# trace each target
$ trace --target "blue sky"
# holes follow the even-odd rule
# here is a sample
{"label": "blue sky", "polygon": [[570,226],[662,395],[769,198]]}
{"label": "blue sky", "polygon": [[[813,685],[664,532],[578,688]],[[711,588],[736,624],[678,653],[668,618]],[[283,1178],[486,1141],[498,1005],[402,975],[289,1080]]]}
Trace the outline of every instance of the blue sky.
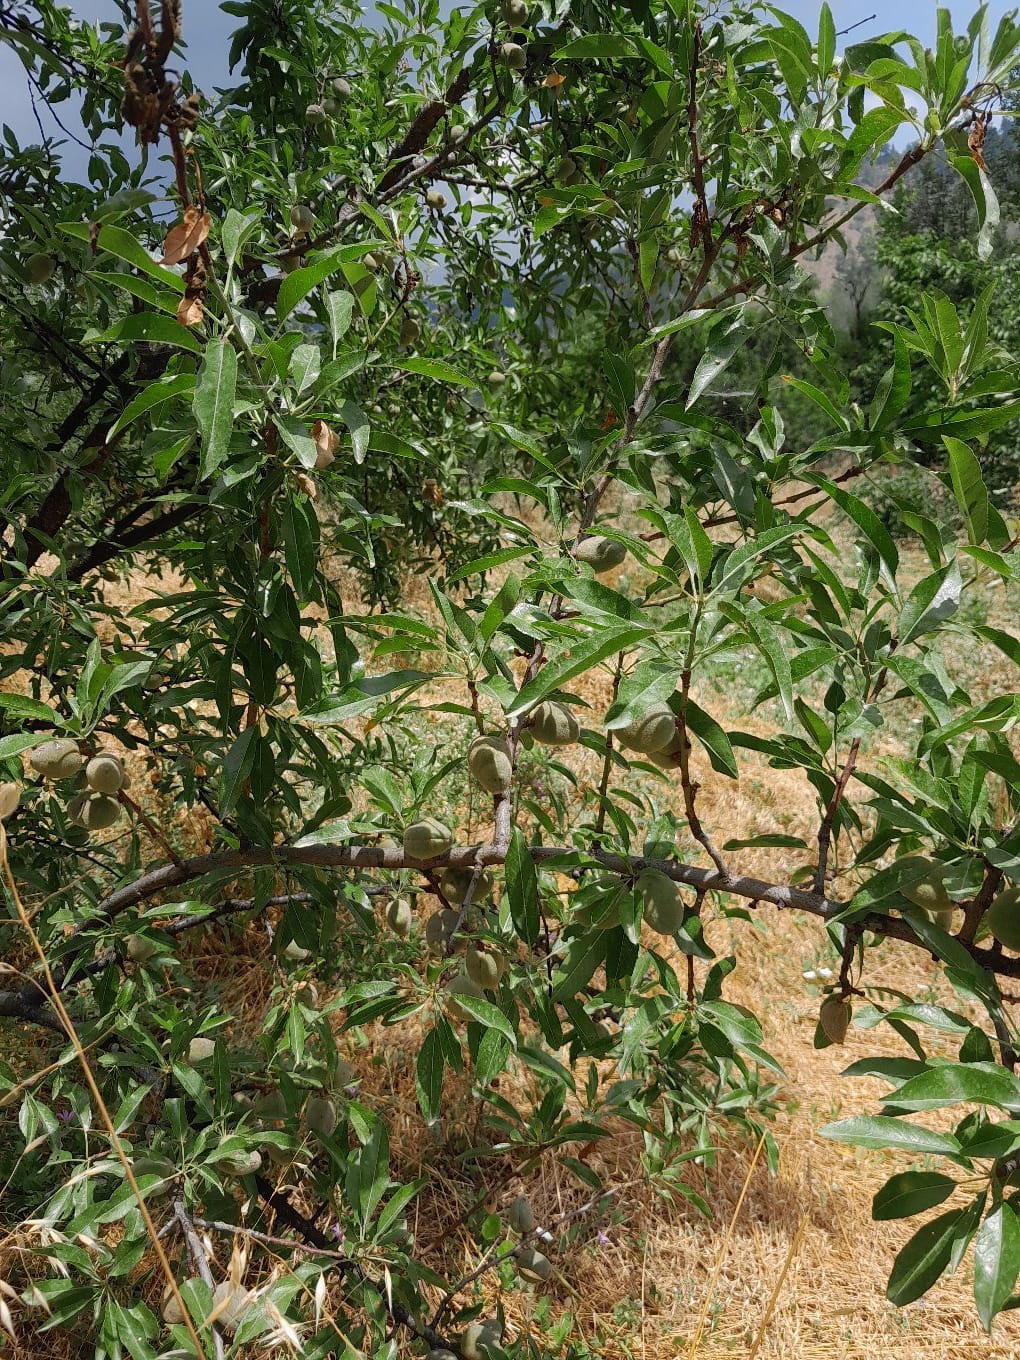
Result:
{"label": "blue sky", "polygon": [[[197,86],[209,92],[228,81],[227,56],[229,35],[240,21],[221,11],[215,0],[190,0],[184,6],[184,29],[187,42],[187,66]],[[838,29],[845,29],[872,15],[877,16],[854,30],[853,41],[899,26],[917,35],[927,45],[934,37],[936,6],[933,0],[901,0],[892,8],[882,0],[829,0]],[[7,48],[0,45],[0,122],[9,124],[22,144],[40,140],[22,65]],[[78,0],[70,6],[77,17],[85,21],[120,20],[120,12],[113,0]],[[780,0],[778,6],[798,18],[813,36],[816,32],[821,0]],[[956,30],[963,30],[977,5],[954,0],[948,4]],[[78,175],[84,168],[85,153],[72,146],[64,152],[70,172]],[[62,135],[43,105],[38,110],[44,127],[51,135]],[[990,20],[994,24],[1009,6],[1001,0],[988,5]],[[65,105],[57,111],[72,130],[76,123]]]}

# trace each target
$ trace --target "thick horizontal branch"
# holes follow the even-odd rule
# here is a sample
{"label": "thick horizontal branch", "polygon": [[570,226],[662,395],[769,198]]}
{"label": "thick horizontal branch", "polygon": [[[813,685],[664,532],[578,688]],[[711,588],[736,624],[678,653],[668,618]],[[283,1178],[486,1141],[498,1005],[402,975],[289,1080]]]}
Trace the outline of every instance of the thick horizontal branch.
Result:
{"label": "thick horizontal branch", "polygon": [[[67,1038],[64,1027],[56,1013],[44,1005],[40,1005],[26,996],[25,992],[19,992],[3,990],[0,994],[0,1016],[16,1019],[48,1029]],[[33,996],[41,995],[36,988],[32,988]]]}
{"label": "thick horizontal branch", "polygon": [[[463,869],[503,864],[506,857],[505,843],[488,842],[471,847],[458,847],[445,856],[425,862],[409,858],[400,847],[353,845],[282,846],[217,852],[165,865],[120,888],[100,902],[88,925],[114,916],[165,891],[201,877],[272,865],[393,871],[408,869],[424,872],[450,867]],[[829,922],[848,909],[850,904],[813,891],[737,873],[726,874],[675,861],[564,846],[556,847],[536,846],[529,850],[534,863],[552,865],[581,855],[586,863],[621,876],[634,876],[649,867],[700,893],[723,892],[754,902],[767,902],[781,909],[800,910]],[[930,951],[905,920],[872,912],[858,923],[867,931]],[[965,944],[972,957],[992,974],[1020,978],[1020,958],[1006,958],[999,950],[982,948]]]}

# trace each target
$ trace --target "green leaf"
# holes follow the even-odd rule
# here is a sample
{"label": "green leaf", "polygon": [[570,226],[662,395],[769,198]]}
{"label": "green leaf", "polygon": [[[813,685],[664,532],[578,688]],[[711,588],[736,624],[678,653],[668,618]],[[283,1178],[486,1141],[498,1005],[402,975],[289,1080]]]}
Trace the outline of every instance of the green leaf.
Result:
{"label": "green leaf", "polygon": [[959,1142],[951,1135],[938,1132],[888,1116],[854,1116],[825,1126],[819,1130],[820,1136],[862,1147],[877,1149],[892,1149],[914,1153],[919,1155],[928,1153],[952,1155],[959,1152]]}
{"label": "green leaf", "polygon": [[966,182],[974,201],[977,213],[978,226],[977,251],[979,260],[990,259],[993,249],[993,237],[1000,220],[999,202],[989,178],[970,154],[959,154],[948,152],[947,157],[950,163]]}
{"label": "green leaf", "polygon": [[434,1027],[426,1034],[416,1061],[416,1089],[419,1106],[427,1123],[433,1124],[440,1115],[445,1063],[444,1046],[438,1033]]}
{"label": "green leaf", "polygon": [[[0,693],[0,709],[17,717],[36,719],[59,726],[61,721],[53,709],[42,702],[23,695],[11,693]],[[28,740],[34,744],[41,744],[50,738],[46,733],[28,734]]]}
{"label": "green leaf", "polygon": [[358,1152],[355,1164],[356,1168],[357,1204],[362,1224],[368,1225],[389,1183],[389,1148],[386,1124],[381,1120],[376,1120],[370,1137]]}
{"label": "green leaf", "polygon": [[836,46],[836,30],[832,14],[828,4],[823,0],[820,11],[817,47],[817,68],[819,76],[824,80],[829,74],[835,54]]}
{"label": "green leaf", "polygon": [[1011,1202],[1002,1202],[988,1215],[980,1227],[974,1242],[974,1292],[977,1309],[983,1325],[989,1332],[994,1318],[1001,1310],[1013,1291],[1020,1271],[1020,1220]]}
{"label": "green leaf", "polygon": [[973,1102],[1008,1110],[1020,1104],[1020,1079],[1000,1066],[990,1063],[954,1064],[938,1067],[911,1078],[885,1096],[884,1103],[906,1110],[929,1110],[964,1102]]}
{"label": "green leaf", "polygon": [[473,388],[478,386],[477,380],[441,360],[410,357],[401,360],[399,367],[402,371],[415,373],[435,379],[439,381]]}
{"label": "green leaf", "polygon": [[824,476],[810,471],[804,474],[804,479],[820,488],[853,520],[876,550],[891,582],[895,581],[899,560],[899,555],[892,537],[871,508]]}
{"label": "green leaf", "polygon": [[[182,295],[186,286],[182,277],[175,272],[157,263],[131,233],[120,227],[104,224],[96,236],[97,252],[108,252],[141,270],[164,286]],[[67,235],[86,243],[90,242],[92,231],[92,223],[58,223],[58,229]]]}
{"label": "green leaf", "polygon": [[778,833],[770,833],[746,839],[737,839],[728,841],[723,845],[723,849],[729,852],[741,849],[758,848],[786,848],[802,850],[807,850],[807,843],[801,838]]}
{"label": "green leaf", "polygon": [[224,759],[221,780],[221,789],[220,814],[225,815],[233,808],[240,794],[243,783],[250,773],[254,762],[259,735],[258,728],[253,726],[240,733],[233,742]]}
{"label": "green leaf", "polygon": [[958,1209],[946,1213],[920,1228],[901,1250],[895,1259],[886,1291],[888,1299],[897,1306],[902,1307],[925,1294],[945,1271],[949,1263],[956,1229],[963,1212]]}
{"label": "green leaf", "polygon": [[513,924],[519,938],[527,945],[534,946],[540,938],[541,923],[537,872],[520,827],[514,826],[506,857],[504,873],[505,891]]}
{"label": "green leaf", "polygon": [[698,738],[708,754],[712,768],[734,779],[738,778],[739,771],[729,738],[718,722],[696,704],[692,699],[688,699],[686,720],[688,729]]}
{"label": "green leaf", "polygon": [[338,410],[338,414],[351,433],[352,448],[355,464],[360,466],[363,462],[368,449],[370,433],[370,422],[363,410],[353,401],[344,401]]}
{"label": "green leaf", "polygon": [[338,344],[348,330],[352,322],[354,306],[354,297],[352,293],[342,290],[328,293],[326,299],[326,308],[329,319],[332,344],[332,359],[336,360]]}
{"label": "green leaf", "polygon": [[969,447],[958,439],[944,436],[943,441],[949,453],[950,476],[954,493],[968,531],[970,544],[979,545],[984,542],[988,531],[989,507],[987,491],[983,482],[979,461]]}
{"label": "green leaf", "polygon": [[957,1183],[950,1177],[933,1171],[908,1171],[894,1176],[875,1194],[872,1204],[872,1218],[877,1221],[910,1217],[943,1203],[956,1189]]}
{"label": "green leaf", "polygon": [[595,930],[571,941],[566,957],[563,962],[559,978],[554,987],[553,1000],[560,1001],[573,998],[589,982],[595,971],[605,959],[608,946],[608,938],[613,932],[605,930]]}
{"label": "green leaf", "polygon": [[925,577],[913,588],[901,612],[898,623],[898,644],[903,645],[937,629],[938,625],[957,612],[962,588],[962,579],[955,561]]}
{"label": "green leaf", "polygon": [[286,500],[281,517],[281,525],[286,565],[298,601],[303,604],[314,597],[319,545],[319,521],[309,499],[295,495]]}
{"label": "green leaf", "polygon": [[87,343],[107,343],[115,341],[143,341],[147,343],[173,345],[197,354],[201,353],[201,340],[194,332],[178,323],[173,317],[157,313],[142,312],[129,314],[101,333],[89,332],[84,338]]}
{"label": "green leaf", "polygon": [[489,1000],[460,992],[457,996],[457,1003],[484,1027],[495,1030],[506,1038],[512,1046],[516,1047],[516,1034],[513,1027],[501,1009]]}
{"label": "green leaf", "polygon": [[204,480],[215,474],[228,455],[233,424],[233,410],[236,393],[237,369],[236,352],[227,340],[215,340],[208,342],[193,399],[193,410],[202,438],[202,456],[200,477]]}
{"label": "green leaf", "polygon": [[591,638],[579,642],[542,669],[536,677],[523,686],[517,695],[515,704],[507,716],[514,719],[524,713],[577,676],[592,669],[607,657],[624,650],[645,638],[654,630],[650,627],[641,626],[616,629],[599,629]]}
{"label": "green leaf", "polygon": [[742,316],[738,316],[726,331],[720,333],[715,330],[696,368],[685,405],[685,410],[690,410],[709,387],[725,370],[751,335],[751,328],[745,325]]}
{"label": "green leaf", "polygon": [[285,276],[282,282],[277,296],[276,311],[278,320],[281,324],[295,307],[317,286],[333,273],[342,268],[346,254],[346,248],[338,249],[320,256],[311,263]]}
{"label": "green leaf", "polygon": [[152,382],[134,397],[111,428],[107,438],[113,437],[147,411],[166,402],[176,396],[194,391],[196,381],[194,374],[184,373]]}

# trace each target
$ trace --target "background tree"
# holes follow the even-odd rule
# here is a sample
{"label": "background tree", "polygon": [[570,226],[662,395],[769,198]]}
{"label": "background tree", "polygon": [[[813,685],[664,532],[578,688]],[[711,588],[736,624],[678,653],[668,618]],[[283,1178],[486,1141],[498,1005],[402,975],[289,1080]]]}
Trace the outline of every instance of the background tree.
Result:
{"label": "background tree", "polygon": [[[4,694],[0,743],[6,917],[1,943],[13,975],[0,1014],[40,1030],[46,1052],[1,1068],[9,1145],[7,1212],[36,1248],[0,1315],[5,1330],[62,1327],[96,1356],[216,1355],[284,1341],[312,1356],[455,1344],[464,1356],[543,1353],[547,1338],[507,1332],[468,1289],[487,1269],[541,1284],[552,1234],[505,1187],[536,1159],[556,1159],[581,1192],[558,1226],[604,1211],[613,1196],[583,1154],[622,1120],[642,1134],[642,1170],[662,1192],[700,1201],[684,1170],[728,1137],[752,1137],[774,1168],[775,1064],[756,1017],[727,999],[723,926],[774,906],[813,916],[841,953],[841,972],[822,999],[816,1045],[843,1044],[852,1018],[899,1034],[910,1055],[857,1066],[890,1082],[883,1109],[829,1126],[828,1136],[938,1156],[949,1169],[899,1172],[875,1201],[876,1217],[908,1217],[967,1195],[908,1237],[892,1268],[889,1298],[907,1304],[974,1246],[975,1305],[985,1326],[1015,1299],[1020,1227],[1011,1180],[1019,1146],[1013,1021],[998,980],[1019,976],[1016,694],[970,694],[943,655],[943,643],[1018,659],[1016,636],[960,608],[987,581],[1016,592],[1017,544],[976,451],[1020,412],[1017,364],[990,333],[990,290],[959,309],[943,288],[891,321],[888,364],[853,402],[844,354],[802,264],[942,147],[975,200],[980,252],[991,247],[992,190],[980,151],[1020,45],[1012,18],[954,35],[943,10],[933,51],[897,32],[841,49],[827,5],[815,36],[780,12],[583,5],[575,14],[513,0],[452,13],[381,7],[376,29],[333,2],[233,3],[235,87],[203,101],[188,81],[179,4],[138,2],[126,31],[74,29],[53,6],[5,8],[3,28],[55,102],[102,69],[84,107],[93,150],[85,186],[54,174],[53,149],[10,148],[2,270]],[[420,1026],[414,1069],[422,1140],[434,1139],[436,1165],[474,1184],[478,1271],[459,1279],[416,1252],[405,1214],[431,1187],[391,1170],[388,1124],[352,1061],[372,1027]],[[800,772],[818,798],[815,838],[780,837],[791,861],[784,881],[762,881],[699,810],[706,781],[739,780],[756,760]],[[905,522],[924,552],[920,577],[857,489],[903,463],[930,469],[955,511]],[[935,957],[959,1011],[868,990],[868,961],[888,939]],[[735,653],[756,658],[769,737],[713,713],[716,667]],[[209,961],[254,920],[271,942],[244,996],[222,988]],[[970,1107],[949,1134],[904,1116],[962,1104]],[[888,724],[910,733],[901,760],[882,755]],[[108,140],[126,125],[142,149],[136,161]],[[167,1281],[164,1302],[137,1287],[146,1272]],[[150,578],[126,609],[116,584]],[[483,1213],[493,1183],[503,1215]],[[407,597],[427,575],[426,605]]]}

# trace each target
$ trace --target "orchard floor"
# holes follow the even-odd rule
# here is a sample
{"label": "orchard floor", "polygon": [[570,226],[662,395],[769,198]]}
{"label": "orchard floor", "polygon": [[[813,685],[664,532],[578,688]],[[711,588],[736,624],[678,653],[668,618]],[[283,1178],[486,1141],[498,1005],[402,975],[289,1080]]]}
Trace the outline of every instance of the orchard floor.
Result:
{"label": "orchard floor", "polygon": [[[738,967],[725,986],[727,999],[747,1005],[763,1020],[766,1047],[785,1069],[773,1129],[782,1151],[779,1172],[771,1177],[752,1145],[725,1144],[710,1175],[688,1162],[689,1181],[714,1210],[710,1221],[682,1200],[668,1202],[640,1180],[640,1139],[631,1128],[585,1150],[586,1160],[616,1192],[614,1211],[554,1256],[555,1275],[549,1285],[498,1290],[494,1274],[480,1285],[487,1304],[502,1303],[513,1336],[530,1333],[542,1353],[558,1320],[572,1319],[564,1331],[575,1355],[620,1360],[756,1360],[1003,1360],[1020,1356],[1020,1314],[1004,1314],[989,1338],[979,1327],[972,1298],[969,1257],[955,1278],[939,1282],[924,1299],[901,1311],[883,1297],[892,1260],[918,1221],[873,1224],[870,1199],[889,1175],[911,1164],[906,1158],[848,1148],[819,1137],[820,1126],[851,1113],[878,1111],[881,1083],[839,1075],[849,1063],[868,1054],[905,1052],[888,1029],[850,1030],[845,1047],[816,1052],[811,1046],[820,992],[802,973],[838,964],[817,921],[763,906],[752,923],[707,915],[707,938],[719,954],[735,943]],[[472,1196],[489,1190],[494,1209],[523,1189],[529,1194],[540,1221],[554,1221],[586,1200],[587,1192],[550,1157],[525,1179],[473,1183],[444,1179],[442,1149],[427,1133],[415,1107],[412,1064],[419,1034],[411,1026],[368,1031],[367,1046],[348,1053],[360,1073],[362,1098],[390,1118],[393,1172],[405,1180],[422,1173],[433,1181],[411,1218],[419,1254],[456,1280],[476,1267],[480,1249],[462,1224]],[[818,817],[813,792],[797,772],[771,770],[750,758],[739,786],[702,767],[699,813],[716,842],[780,831],[812,838]],[[196,946],[198,966],[229,995],[244,998],[237,1029],[257,1025],[266,990],[266,934],[253,926],[225,952],[213,939]],[[865,981],[869,989],[887,986],[916,999],[945,998],[927,955],[892,942],[872,956]],[[790,851],[740,851],[733,859],[745,871],[788,882]],[[738,680],[714,701],[714,716],[765,732],[769,714],[749,718]],[[72,1354],[58,1331],[25,1339],[14,1355],[41,1359]],[[599,714],[607,703],[608,679],[596,674],[584,696]],[[181,840],[201,851],[206,830],[200,818],[177,827]],[[286,1351],[249,1347],[243,1360],[267,1360]],[[124,602],[136,603],[146,588],[136,581],[123,589]],[[429,714],[423,721],[439,743],[443,717]],[[661,784],[656,797],[667,806],[675,792]],[[149,1289],[157,1307],[162,1285],[154,1278]],[[329,983],[319,979],[320,996],[328,1000]],[[591,778],[580,759],[577,774]]]}

